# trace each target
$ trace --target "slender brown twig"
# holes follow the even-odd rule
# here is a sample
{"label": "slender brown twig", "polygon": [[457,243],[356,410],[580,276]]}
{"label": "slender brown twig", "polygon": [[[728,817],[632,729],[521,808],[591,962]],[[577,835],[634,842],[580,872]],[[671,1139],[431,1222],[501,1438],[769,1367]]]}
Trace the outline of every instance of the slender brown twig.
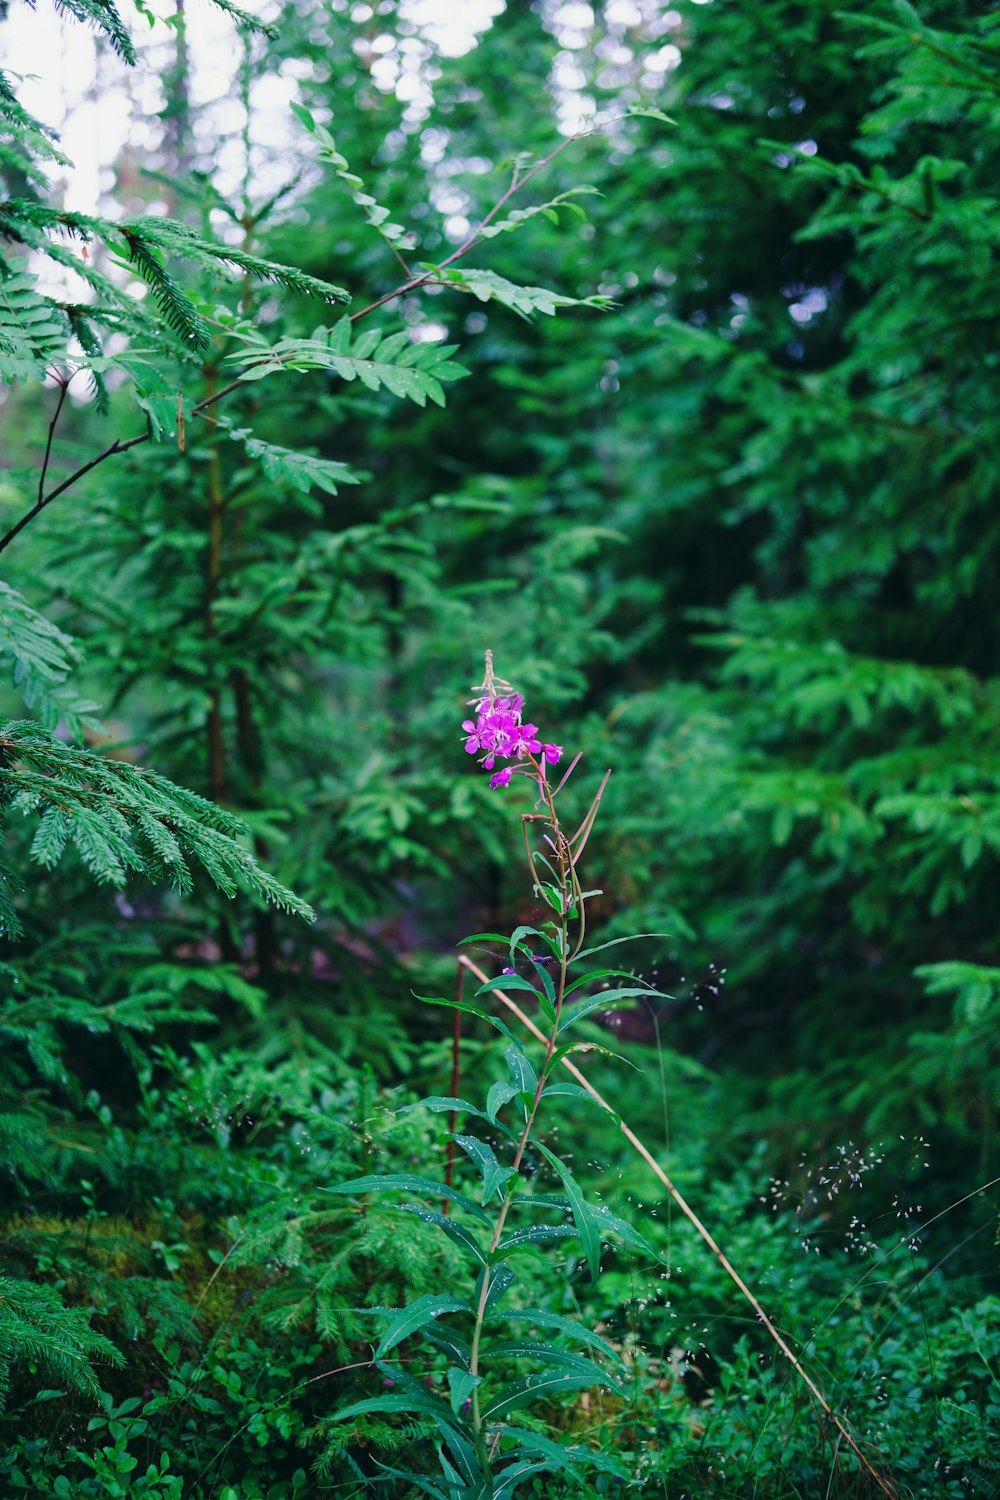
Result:
{"label": "slender brown twig", "polygon": [[38,500],[41,501],[44,491],[44,485],[50,459],[56,427],[67,395],[70,376],[59,376],[59,397],[49,425],[46,445],[39,477],[38,488]]}

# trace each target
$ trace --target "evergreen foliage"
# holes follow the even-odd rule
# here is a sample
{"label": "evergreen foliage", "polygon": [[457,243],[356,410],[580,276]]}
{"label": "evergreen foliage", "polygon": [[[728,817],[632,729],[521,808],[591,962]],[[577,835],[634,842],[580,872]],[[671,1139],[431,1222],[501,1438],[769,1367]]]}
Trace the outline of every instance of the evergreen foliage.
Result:
{"label": "evergreen foliage", "polygon": [[[240,886],[298,916],[312,919],[312,909],[259,867],[252,854],[238,842],[246,831],[240,821],[205,799],[176,786],[156,773],[66,744],[27,721],[0,725],[0,805],[13,812],[40,817],[31,845],[31,858],[50,869],[73,843],[94,879],[122,888],[130,871],[158,881],[169,880],[182,892],[191,890],[190,859],[199,862],[222,892],[232,897]],[[0,910],[1,931],[14,936],[22,930],[14,907],[6,903]]]}
{"label": "evergreen foliage", "polygon": [[[586,1069],[650,1141],[897,1494],[993,1497],[997,1486],[994,1156],[1000,1119],[995,901],[998,842],[997,19],[979,0],[808,5],[504,5],[468,52],[452,57],[409,6],[286,5],[273,29],[220,0],[243,56],[230,103],[245,129],[222,147],[183,85],[197,14],[171,32],[173,86],[137,179],[131,153],[112,204],[71,211],[48,185],[83,145],[30,114],[10,69],[0,75],[1,654],[11,688],[0,710],[5,945],[0,973],[0,1356],[8,1385],[0,1490],[13,1495],[283,1500],[323,1485],[453,1495],[468,1486],[469,1315],[459,1309],[481,1221],[439,1191],[452,1152],[460,1196],[493,1213],[506,1189],[503,1127],[519,1110],[520,1052],[464,1012],[459,1094],[475,1105],[453,1129],[441,1028],[413,991],[452,994],[452,945],[461,931],[541,921],[513,880],[509,804],[468,773],[454,709],[483,644],[502,641],[505,668],[612,779],[587,855],[614,877],[593,904],[610,935],[647,931],[620,985],[670,993],[574,1021]],[[602,1114],[551,1084],[550,1116],[516,1185],[527,1218],[508,1244],[487,1373],[522,1494],[626,1496],[635,1485],[703,1497],[856,1495],[862,1482],[831,1427],[812,1418],[760,1325],[735,1311],[728,1280]],[[301,100],[279,159],[264,160],[255,125],[293,77]],[[115,5],[64,6],[121,59],[134,47]],[[389,1177],[403,1189],[329,1195],[332,1182]],[[566,1395],[534,1408],[520,1404],[554,1372]],[[608,1237],[587,1214],[584,1183],[608,1206]],[[639,1076],[605,1057],[610,1033]],[[423,1337],[428,1384],[410,1363]]]}
{"label": "evergreen foliage", "polygon": [[95,1397],[100,1388],[90,1362],[98,1359],[115,1366],[125,1362],[113,1343],[89,1328],[87,1314],[81,1310],[66,1307],[53,1288],[0,1276],[0,1398],[5,1397],[9,1388],[12,1362],[31,1361],[51,1381],[56,1381]]}

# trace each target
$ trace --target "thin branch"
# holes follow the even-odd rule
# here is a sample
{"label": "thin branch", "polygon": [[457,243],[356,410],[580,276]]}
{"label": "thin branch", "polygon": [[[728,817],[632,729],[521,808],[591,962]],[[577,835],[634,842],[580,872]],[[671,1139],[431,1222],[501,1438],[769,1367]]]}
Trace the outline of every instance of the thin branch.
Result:
{"label": "thin branch", "polygon": [[[611,121],[570,136],[520,178],[515,175],[510,186],[467,239],[432,272],[409,280],[349,317],[352,324],[379,308],[434,280],[437,271],[452,264],[471,250],[478,243],[482,230],[486,228],[510,198],[572,144],[616,123]],[[147,430],[124,441],[117,440],[75,471],[47,495],[40,494],[36,504],[11,528],[0,538],[0,554],[4,551],[29,522],[49,504],[106,459],[150,440],[150,434]],[[199,416],[216,403],[245,385],[241,376],[194,406],[192,415]]]}
{"label": "thin branch", "polygon": [[49,425],[46,445],[39,478],[37,497],[39,503],[43,500],[44,485],[50,459],[56,427],[68,392],[69,376],[61,376],[59,380],[59,398]]}
{"label": "thin branch", "polygon": [[[766,1313],[760,1302],[730,1262],[720,1247],[652,1154],[624,1121],[619,1118],[620,1131],[651,1169],[716,1258],[723,1269],[753,1308],[759,1320],[852,1450],[883,1493],[891,1500],[898,1500],[896,1493],[870,1462],[845,1423],[832,1408],[797,1356]],[[493,994],[543,1045],[549,1039],[503,990],[493,990]],[[562,1056],[560,1062],[588,1094],[613,1115],[618,1114],[568,1057]],[[463,953],[457,963],[468,968],[481,983],[488,983],[488,976]]]}
{"label": "thin branch", "polygon": [[0,539],[0,553],[8,546],[28,523],[48,505],[84,476],[108,458],[149,440],[149,433],[138,434],[123,442],[117,439],[107,448],[83,465],[46,495],[40,498],[32,508]]}
{"label": "thin branch", "polygon": [[510,186],[461,245],[432,270],[417,278],[413,278],[405,285],[385,295],[350,317],[352,323],[389,302],[435,280],[438,271],[451,265],[464,256],[479,243],[482,232],[517,191],[543,170],[558,156],[572,144],[594,133],[589,130],[568,137],[546,157],[538,163],[519,180],[515,174]]}

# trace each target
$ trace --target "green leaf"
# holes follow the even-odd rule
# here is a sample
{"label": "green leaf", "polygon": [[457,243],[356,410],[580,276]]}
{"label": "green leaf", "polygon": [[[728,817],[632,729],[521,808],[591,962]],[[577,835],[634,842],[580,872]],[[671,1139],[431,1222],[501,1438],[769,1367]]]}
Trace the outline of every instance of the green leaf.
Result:
{"label": "green leaf", "polygon": [[294,450],[266,442],[253,436],[249,429],[238,429],[229,427],[229,435],[233,440],[242,442],[249,457],[260,463],[266,475],[276,483],[286,483],[302,493],[309,493],[314,487],[335,496],[341,486],[360,484],[362,477],[342,462],[322,458],[298,449]]}
{"label": "green leaf", "polygon": [[499,1262],[490,1267],[485,1267],[478,1277],[473,1298],[473,1304],[478,1307],[484,1276],[489,1276],[489,1284],[484,1305],[484,1318],[490,1317],[501,1303],[507,1292],[517,1279],[515,1274],[505,1262]]}
{"label": "green leaf", "polygon": [[545,1457],[551,1467],[573,1471],[583,1468],[593,1469],[627,1479],[632,1477],[612,1454],[605,1450],[590,1448],[582,1444],[569,1445],[556,1442],[542,1434],[505,1425],[506,1436],[516,1440],[519,1452],[529,1454],[536,1453]]}
{"label": "green leaf", "polygon": [[661,111],[651,107],[630,107],[626,113],[626,118],[648,118],[671,125],[677,125],[676,121]]}
{"label": "green leaf", "polygon": [[422,269],[432,272],[435,278],[452,288],[470,293],[481,302],[495,301],[509,308],[528,321],[537,313],[552,316],[561,308],[576,307],[588,307],[604,311],[614,305],[612,298],[602,295],[579,298],[569,297],[541,287],[513,283],[494,271],[476,268],[449,268],[442,270],[432,265],[423,265]]}
{"label": "green leaf", "polygon": [[400,1392],[360,1400],[332,1413],[326,1420],[338,1422],[357,1416],[381,1412],[407,1413],[420,1412],[433,1416],[437,1415],[443,1404],[429,1393],[421,1395],[413,1392],[404,1393]]}
{"label": "green leaf", "polygon": [[[546,1082],[544,1093],[545,1100],[562,1097],[582,1101],[599,1110],[617,1124],[621,1124],[621,1117],[602,1100],[596,1098],[581,1086],[558,1079]],[[558,1049],[559,1055],[575,1049]],[[552,1054],[555,1059],[558,1054]]]}
{"label": "green leaf", "polygon": [[624,1361],[618,1351],[599,1335],[587,1327],[564,1316],[536,1308],[510,1310],[501,1316],[507,1321],[527,1321],[538,1327],[552,1329],[590,1347],[624,1367]]}
{"label": "green leaf", "polygon": [[518,1040],[505,1022],[499,1017],[492,1014],[486,1010],[468,1002],[458,1002],[454,999],[443,997],[430,997],[414,993],[414,997],[424,1003],[445,1007],[473,1015],[488,1023],[508,1038],[512,1044],[519,1045]]}
{"label": "green leaf", "polygon": [[508,946],[510,962],[513,966],[516,952],[520,951],[530,957],[531,946],[524,941],[526,937],[536,937],[544,941],[548,947],[552,947],[552,940],[540,930],[528,925],[523,924],[516,927],[510,935]]}
{"label": "green leaf", "polygon": [[269,348],[252,348],[227,357],[245,368],[240,380],[255,379],[275,371],[327,369],[349,383],[356,379],[374,393],[384,388],[397,397],[425,406],[428,399],[440,406],[445,405],[441,382],[462,378],[469,372],[451,357],[458,346],[412,342],[407,330],[386,337],[373,328],[361,334],[352,350],[352,325],[346,317],[331,329],[320,328],[308,339],[284,338]]}
{"label": "green leaf", "polygon": [[571,984],[567,985],[565,993],[566,997],[585,986],[612,977],[635,978],[634,971],[627,971],[615,969],[603,969],[605,970],[590,971],[575,978]]}
{"label": "green leaf", "polygon": [[563,1393],[596,1385],[617,1389],[617,1382],[595,1365],[589,1365],[587,1371],[567,1371],[553,1370],[527,1375],[505,1385],[496,1394],[482,1409],[483,1421],[494,1422],[511,1412],[527,1406],[541,1399],[550,1400]]}
{"label": "green leaf", "polygon": [[670,997],[651,987],[643,986],[637,986],[601,991],[564,1010],[560,1020],[559,1034],[586,1017],[610,1006],[619,1005],[622,1001],[645,997],[669,999]]}
{"label": "green leaf", "polygon": [[578,1232],[575,1226],[564,1224],[559,1225],[535,1225],[520,1227],[501,1239],[497,1248],[497,1254],[509,1254],[557,1239],[577,1236]]}
{"label": "green leaf", "polygon": [[311,921],[312,909],[260,867],[243,841],[249,837],[245,825],[216,805],[146,769],[67,744],[29,721],[14,721],[0,726],[0,798],[26,814],[42,814],[56,808],[66,822],[50,821],[38,852],[48,860],[60,845],[74,844],[95,878],[121,888],[129,872],[140,872],[152,880],[171,879],[182,890],[189,884],[187,864],[197,860],[220,890],[230,897],[241,886],[261,898]]}
{"label": "green leaf", "polygon": [[512,1099],[520,1097],[521,1092],[515,1085],[498,1080],[489,1088],[486,1104],[486,1111],[488,1119],[495,1124],[499,1124],[498,1116],[501,1108]]}
{"label": "green leaf", "polygon": [[575,959],[577,963],[609,948],[630,942],[652,938],[667,940],[671,939],[671,934],[658,931],[652,932],[641,932],[618,938],[590,947],[577,954]]}
{"label": "green leaf", "polygon": [[176,444],[178,435],[178,391],[161,392],[149,391],[137,391],[136,396],[137,405],[147,414],[150,435],[154,442],[167,442]]}
{"label": "green leaf", "polygon": [[403,1106],[396,1111],[399,1116],[422,1108],[434,1113],[463,1113],[486,1120],[490,1119],[488,1115],[468,1101],[452,1096],[428,1096],[413,1103]]}
{"label": "green leaf", "polygon": [[422,1328],[429,1322],[446,1313],[465,1312],[472,1315],[472,1309],[460,1299],[447,1295],[425,1294],[395,1313],[383,1334],[374,1356],[376,1360],[381,1358],[404,1339]]}
{"label": "green leaf", "polygon": [[536,1142],[537,1148],[549,1163],[559,1174],[569,1201],[574,1221],[590,1270],[592,1279],[596,1281],[600,1267],[601,1237],[594,1227],[592,1212],[579,1186],[563,1161],[540,1142]]}
{"label": "green leaf", "polygon": [[508,1066],[511,1084],[517,1088],[529,1101],[533,1099],[538,1083],[538,1078],[536,1072],[519,1043],[515,1042],[505,1050],[505,1056]]}
{"label": "green leaf", "polygon": [[478,1138],[457,1134],[452,1137],[467,1154],[481,1172],[483,1179],[483,1204],[488,1203],[493,1196],[501,1197],[504,1184],[512,1177],[517,1175],[515,1169],[503,1166],[497,1159],[492,1149]]}
{"label": "green leaf", "polygon": [[438,1323],[431,1323],[425,1329],[423,1335],[425,1341],[446,1353],[448,1357],[467,1371],[471,1364],[471,1348],[467,1340],[463,1338],[449,1325]]}
{"label": "green leaf", "polygon": [[486,1252],[469,1230],[450,1217],[417,1204],[397,1204],[398,1211],[411,1213],[428,1223],[440,1228],[445,1235],[466,1250],[481,1264],[485,1264],[487,1259]]}
{"label": "green leaf", "polygon": [[37,712],[45,729],[55,731],[61,720],[74,741],[81,739],[84,726],[103,733],[103,728],[93,715],[96,705],[78,698],[68,686],[69,677],[82,665],[83,655],[72,639],[29,606],[20,594],[0,579],[0,659],[10,666],[13,685],[18,688],[27,707]]}
{"label": "green leaf", "polygon": [[552,1025],[555,1018],[555,993],[552,979],[541,965],[537,970],[542,987],[541,991],[526,978],[515,974],[509,975],[502,974],[490,980],[476,991],[477,996],[498,991],[521,991],[530,993],[536,1000],[545,1019]]}
{"label": "green leaf", "polygon": [[592,1377],[594,1372],[600,1370],[593,1360],[558,1346],[530,1338],[499,1343],[481,1348],[481,1358],[511,1361],[531,1360],[564,1371]]}
{"label": "green leaf", "polygon": [[478,1204],[443,1183],[417,1175],[404,1173],[366,1176],[322,1188],[324,1192],[357,1196],[369,1193],[388,1192],[418,1192],[437,1199],[446,1199],[463,1208],[485,1225],[491,1222],[488,1216]]}
{"label": "green leaf", "polygon": [[584,184],[575,187],[543,203],[533,205],[525,209],[514,209],[503,219],[493,220],[490,224],[480,227],[476,232],[477,239],[490,239],[502,234],[515,232],[539,215],[550,219],[557,218],[561,209],[570,209],[578,218],[583,217],[582,211],[574,199],[585,196],[602,196],[597,188]]}
{"label": "green leaf", "polygon": [[539,999],[539,993],[536,987],[527,978],[514,974],[510,975],[502,974],[484,983],[475,993],[477,997],[485,994],[489,994],[497,990],[527,991]]}
{"label": "green leaf", "polygon": [[454,1367],[448,1367],[447,1374],[452,1409],[458,1416],[465,1401],[470,1398],[473,1392],[481,1383],[483,1377],[470,1375],[467,1371]]}

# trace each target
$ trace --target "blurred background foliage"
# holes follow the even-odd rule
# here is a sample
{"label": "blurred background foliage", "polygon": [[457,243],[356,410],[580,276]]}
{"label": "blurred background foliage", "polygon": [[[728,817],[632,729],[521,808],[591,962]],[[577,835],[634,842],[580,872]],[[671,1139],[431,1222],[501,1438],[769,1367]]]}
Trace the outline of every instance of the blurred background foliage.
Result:
{"label": "blurred background foliage", "polygon": [[[412,997],[452,983],[453,945],[465,932],[533,919],[517,854],[516,791],[488,793],[456,731],[487,645],[547,736],[586,755],[578,778],[614,772],[589,857],[608,936],[651,931],[632,961],[675,999],[611,1021],[634,1072],[596,1062],[593,1076],[647,1137],[903,1493],[994,1495],[1000,1371],[995,1192],[1000,1076],[997,856],[1000,851],[1000,398],[998,17],[989,3],[688,3],[500,3],[472,49],[451,57],[410,5],[298,1],[273,14],[273,38],[233,30],[246,111],[265,80],[298,79],[297,96],[411,238],[408,263],[441,262],[522,171],[594,113],[609,123],[571,145],[514,201],[523,208],[589,184],[599,191],[487,241],[471,261],[516,283],[613,304],[529,317],[437,285],[386,304],[378,327],[457,346],[470,375],[422,407],[315,370],[242,387],[200,422],[190,410],[234,378],[232,329],[252,322],[271,343],[336,321],[304,297],[201,266],[178,275],[217,336],[183,371],[184,451],[152,389],[139,387],[160,439],[111,458],[41,513],[4,554],[6,581],[76,641],[71,687],[100,705],[91,743],[169,776],[247,821],[256,858],[317,911],[314,927],[246,896],[95,885],[82,864],[31,865],[23,820],[11,818],[5,861],[24,884],[0,1005],[5,1276],[60,1294],[57,1333],[27,1344],[13,1314],[5,1494],[221,1496],[224,1500],[352,1490],[344,1452],[316,1471],[335,1397],[367,1384],[364,1311],[441,1284],[440,1252],[379,1206],[362,1224],[318,1195],[324,1181],[382,1159],[444,1159],[440,1122],[391,1110],[448,1077],[439,1017]],[[648,1210],[662,1265],[609,1261],[597,1295],[537,1264],[531,1272],[554,1308],[601,1321],[633,1361],[635,1399],[628,1412],[571,1407],[568,1427],[632,1456],[636,1477],[669,1495],[868,1493],[722,1282],[605,1124],[569,1119],[561,1130],[617,1211]],[[401,268],[304,132],[272,155],[206,136],[184,82],[197,23],[177,26],[146,176],[130,153],[99,212],[139,214],[158,203],[195,230],[346,289],[354,311],[396,290]],[[33,504],[55,393],[19,380],[3,394],[3,529]],[[93,399],[68,402],[52,446],[57,477],[136,429],[135,390],[110,379],[110,415]],[[421,1433],[372,1423],[350,1460],[365,1469],[365,1444],[420,1443]],[[15,161],[1,168],[8,198],[48,201]],[[465,1066],[486,1069],[491,1044],[470,1037]],[[14,672],[3,716],[23,718]]]}

